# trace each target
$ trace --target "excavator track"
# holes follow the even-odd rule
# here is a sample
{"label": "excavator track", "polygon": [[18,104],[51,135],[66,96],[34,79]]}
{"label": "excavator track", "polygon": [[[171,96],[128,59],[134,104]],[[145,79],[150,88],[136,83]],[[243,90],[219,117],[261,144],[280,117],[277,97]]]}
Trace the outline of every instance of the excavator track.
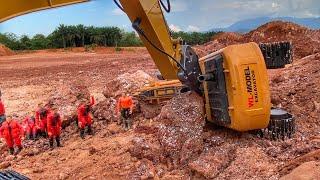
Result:
{"label": "excavator track", "polygon": [[290,42],[276,42],[272,43],[260,43],[259,46],[261,50],[265,60],[266,65],[268,69],[274,69],[283,68],[286,66],[284,65],[291,64],[293,61],[293,56],[292,43]]}
{"label": "excavator track", "polygon": [[272,109],[271,111],[270,122],[267,128],[260,131],[262,137],[264,137],[268,139],[275,140],[281,139],[283,140],[292,138],[292,137],[296,130],[295,121],[295,120],[294,116],[287,112],[281,109]]}
{"label": "excavator track", "polygon": [[0,171],[0,180],[29,180],[31,179],[19,173],[12,170],[2,170],[4,171]]}

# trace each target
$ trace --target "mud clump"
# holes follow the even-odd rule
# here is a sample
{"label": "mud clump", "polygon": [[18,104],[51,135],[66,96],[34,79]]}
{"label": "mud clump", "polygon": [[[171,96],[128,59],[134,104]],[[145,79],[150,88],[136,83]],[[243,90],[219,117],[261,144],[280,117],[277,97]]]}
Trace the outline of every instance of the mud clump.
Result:
{"label": "mud clump", "polygon": [[154,81],[154,79],[148,74],[143,71],[139,70],[134,73],[126,73],[119,76],[113,80],[112,80],[107,83],[103,92],[104,96],[107,98],[120,96],[122,92],[129,93],[131,94],[136,92],[137,90]]}
{"label": "mud clump", "polygon": [[104,120],[108,122],[110,122],[115,121],[116,101],[116,100],[112,98],[108,98],[98,103],[92,108],[93,116],[99,120]]}
{"label": "mud clump", "polygon": [[90,93],[87,86],[77,83],[70,86],[60,86],[56,87],[56,89],[51,95],[49,101],[48,99],[48,104],[50,104],[58,108],[59,113],[63,116],[62,120],[63,118],[62,127],[64,128],[71,124],[73,121],[77,120],[77,108],[83,100],[88,102],[90,98]]}
{"label": "mud clump", "polygon": [[158,178],[156,172],[156,170],[152,162],[146,159],[144,159],[142,160],[137,162],[133,168],[132,167],[131,171],[127,177],[129,179],[138,179],[136,180],[145,179],[151,179]]}
{"label": "mud clump", "polygon": [[192,93],[193,94],[184,94],[180,96],[175,97],[165,105],[162,109],[161,113],[158,118],[161,124],[159,128],[158,137],[160,144],[163,149],[163,155],[168,158],[169,161],[174,168],[176,168],[181,165],[187,165],[189,161],[195,158],[202,152],[203,147],[202,132],[205,124],[203,106],[204,108],[203,99],[197,95]]}
{"label": "mud clump", "polygon": [[281,178],[280,180],[290,180],[294,179],[298,180],[311,179],[319,179],[320,177],[320,162],[312,161],[308,162],[307,162],[301,165],[297,168],[295,169],[289,174]]}

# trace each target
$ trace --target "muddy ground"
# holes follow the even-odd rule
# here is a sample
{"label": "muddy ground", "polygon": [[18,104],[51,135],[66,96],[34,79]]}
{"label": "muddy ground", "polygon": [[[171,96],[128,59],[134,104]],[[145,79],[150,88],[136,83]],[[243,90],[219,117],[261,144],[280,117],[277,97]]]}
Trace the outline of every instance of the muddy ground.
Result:
{"label": "muddy ground", "polygon": [[163,107],[160,114],[156,118],[146,119],[137,111],[135,116],[133,129],[125,131],[115,123],[116,117],[112,114],[114,106],[114,98],[105,95],[106,86],[114,85],[120,88],[126,88],[129,81],[124,80],[121,87],[114,79],[123,80],[123,74],[127,73],[132,74],[141,69],[151,77],[155,77],[156,67],[145,49],[141,48],[133,48],[115,52],[113,48],[108,48],[89,53],[80,50],[66,51],[41,51],[0,57],[0,85],[8,114],[17,113],[21,119],[26,113],[33,113],[38,103],[54,99],[65,119],[73,113],[81,87],[95,96],[98,103],[98,114],[107,106],[107,114],[95,119],[95,136],[87,136],[84,141],[79,138],[76,127],[72,124],[63,131],[63,141],[64,147],[49,151],[47,141],[42,139],[36,142],[25,141],[25,149],[17,156],[8,156],[7,152],[0,146],[0,168],[12,168],[34,179],[281,179],[290,179],[303,175],[319,178],[320,142],[320,76],[320,54],[316,52],[303,58],[296,58],[294,64],[280,70],[269,70],[273,106],[283,107],[295,115],[297,123],[297,131],[292,139],[287,139],[283,141],[272,141],[252,133],[240,133],[206,123],[203,117],[203,103],[201,98],[194,94],[185,94],[174,98]]}

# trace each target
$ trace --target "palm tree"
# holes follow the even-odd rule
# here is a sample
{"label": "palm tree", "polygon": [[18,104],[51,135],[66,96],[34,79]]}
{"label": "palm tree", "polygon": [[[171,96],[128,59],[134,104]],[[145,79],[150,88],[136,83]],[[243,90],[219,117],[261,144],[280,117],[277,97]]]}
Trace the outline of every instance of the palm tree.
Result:
{"label": "palm tree", "polygon": [[65,24],[60,24],[57,31],[60,36],[62,39],[63,43],[63,47],[66,48],[66,42],[67,30],[67,26],[63,25]]}
{"label": "palm tree", "polygon": [[81,44],[83,48],[85,45],[85,36],[86,30],[87,28],[83,25],[81,24],[76,26],[77,32],[77,37],[81,39]]}

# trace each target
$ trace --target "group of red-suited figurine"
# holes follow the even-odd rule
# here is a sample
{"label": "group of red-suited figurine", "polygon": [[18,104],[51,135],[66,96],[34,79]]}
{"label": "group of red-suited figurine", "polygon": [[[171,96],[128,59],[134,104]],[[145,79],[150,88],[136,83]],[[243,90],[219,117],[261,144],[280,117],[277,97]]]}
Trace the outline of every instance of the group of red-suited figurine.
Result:
{"label": "group of red-suited figurine", "polygon": [[[6,144],[9,150],[9,154],[17,154],[23,149],[22,140],[25,137],[31,140],[36,140],[40,137],[47,138],[49,139],[49,143],[51,150],[54,146],[54,141],[56,141],[57,147],[61,147],[60,137],[61,131],[62,120],[57,108],[52,104],[48,104],[44,106],[39,104],[34,116],[29,116],[25,117],[21,124],[19,123],[17,115],[14,114],[7,117],[6,118],[4,105],[1,100],[1,91],[0,94],[0,137]],[[87,127],[87,133],[91,135],[92,133],[92,119],[90,115],[90,110],[94,103],[94,97],[91,97],[90,102],[83,101],[78,107],[77,111],[78,115],[78,119],[77,123],[80,130],[80,137],[84,138],[85,134],[85,130]],[[16,151],[14,149],[16,146]]]}

